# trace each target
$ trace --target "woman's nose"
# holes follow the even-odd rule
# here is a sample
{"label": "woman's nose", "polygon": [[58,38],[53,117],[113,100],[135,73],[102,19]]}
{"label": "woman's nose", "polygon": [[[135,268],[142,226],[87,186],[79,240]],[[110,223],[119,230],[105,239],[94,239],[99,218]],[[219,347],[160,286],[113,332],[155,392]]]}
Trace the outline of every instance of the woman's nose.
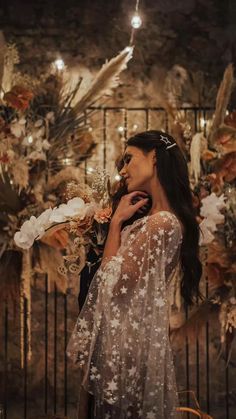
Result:
{"label": "woman's nose", "polygon": [[124,177],[126,173],[126,169],[125,171],[124,166],[119,172],[120,176]]}

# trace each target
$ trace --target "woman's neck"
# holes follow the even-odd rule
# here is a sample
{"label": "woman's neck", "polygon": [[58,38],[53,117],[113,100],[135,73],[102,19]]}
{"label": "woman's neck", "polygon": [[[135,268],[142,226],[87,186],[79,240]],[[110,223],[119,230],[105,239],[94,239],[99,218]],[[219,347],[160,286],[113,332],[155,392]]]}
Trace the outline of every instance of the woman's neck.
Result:
{"label": "woman's neck", "polygon": [[149,191],[148,191],[152,198],[152,206],[149,215],[153,214],[160,211],[172,211],[171,207],[169,203],[165,193],[162,187],[157,179],[153,179],[150,183],[150,187]]}

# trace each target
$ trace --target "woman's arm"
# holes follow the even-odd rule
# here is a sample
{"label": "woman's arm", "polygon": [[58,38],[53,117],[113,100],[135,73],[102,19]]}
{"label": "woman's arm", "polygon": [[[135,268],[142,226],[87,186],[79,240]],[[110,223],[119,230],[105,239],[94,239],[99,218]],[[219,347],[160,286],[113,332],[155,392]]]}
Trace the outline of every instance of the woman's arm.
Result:
{"label": "woman's arm", "polygon": [[107,257],[111,257],[116,255],[119,248],[121,239],[120,238],[121,232],[122,222],[116,219],[115,219],[111,221],[107,238],[104,250],[102,260],[102,264],[106,259]]}

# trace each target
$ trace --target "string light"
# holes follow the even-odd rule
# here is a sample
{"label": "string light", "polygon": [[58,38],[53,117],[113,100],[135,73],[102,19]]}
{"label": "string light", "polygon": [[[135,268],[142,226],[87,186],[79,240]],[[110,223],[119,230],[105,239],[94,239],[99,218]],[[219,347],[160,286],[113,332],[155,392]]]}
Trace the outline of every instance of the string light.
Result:
{"label": "string light", "polygon": [[57,70],[62,71],[65,67],[64,61],[62,59],[58,59],[56,60],[55,60],[54,64],[57,69]]}
{"label": "string light", "polygon": [[123,134],[125,129],[124,128],[123,126],[119,126],[117,129],[117,131],[121,134]]}
{"label": "string light", "polygon": [[115,180],[119,181],[121,178],[121,177],[118,173],[115,177]]}
{"label": "string light", "polygon": [[136,14],[132,17],[131,22],[131,26],[135,29],[141,28],[139,27],[142,25],[142,21],[140,16],[137,14]]}
{"label": "string light", "polygon": [[135,30],[140,28],[142,24],[142,20],[138,12],[139,6],[139,1],[141,0],[136,0],[136,3],[135,12],[132,18],[131,19],[131,24],[132,28],[130,40],[130,45],[133,45],[134,37]]}
{"label": "string light", "polygon": [[64,160],[63,158],[61,162],[63,166],[68,166],[73,165],[74,161],[73,159],[69,158],[65,158]]}
{"label": "string light", "polygon": [[93,173],[94,171],[95,170],[91,167],[88,167],[87,169],[87,173]]}
{"label": "string light", "polygon": [[30,135],[28,138],[28,142],[30,145],[33,141],[33,137]]}

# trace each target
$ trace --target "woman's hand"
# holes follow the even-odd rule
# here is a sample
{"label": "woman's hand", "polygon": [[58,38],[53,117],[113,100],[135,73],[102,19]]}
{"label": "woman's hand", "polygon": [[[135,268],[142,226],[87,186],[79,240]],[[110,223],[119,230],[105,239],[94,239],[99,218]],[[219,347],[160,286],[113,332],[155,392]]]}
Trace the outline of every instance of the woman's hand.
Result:
{"label": "woman's hand", "polygon": [[[148,202],[148,195],[146,192],[140,191],[135,191],[128,194],[124,195],[121,199],[115,212],[112,218],[112,223],[116,223],[121,224],[125,221],[132,217],[136,212]],[[133,202],[138,198],[137,202],[133,204]]]}

